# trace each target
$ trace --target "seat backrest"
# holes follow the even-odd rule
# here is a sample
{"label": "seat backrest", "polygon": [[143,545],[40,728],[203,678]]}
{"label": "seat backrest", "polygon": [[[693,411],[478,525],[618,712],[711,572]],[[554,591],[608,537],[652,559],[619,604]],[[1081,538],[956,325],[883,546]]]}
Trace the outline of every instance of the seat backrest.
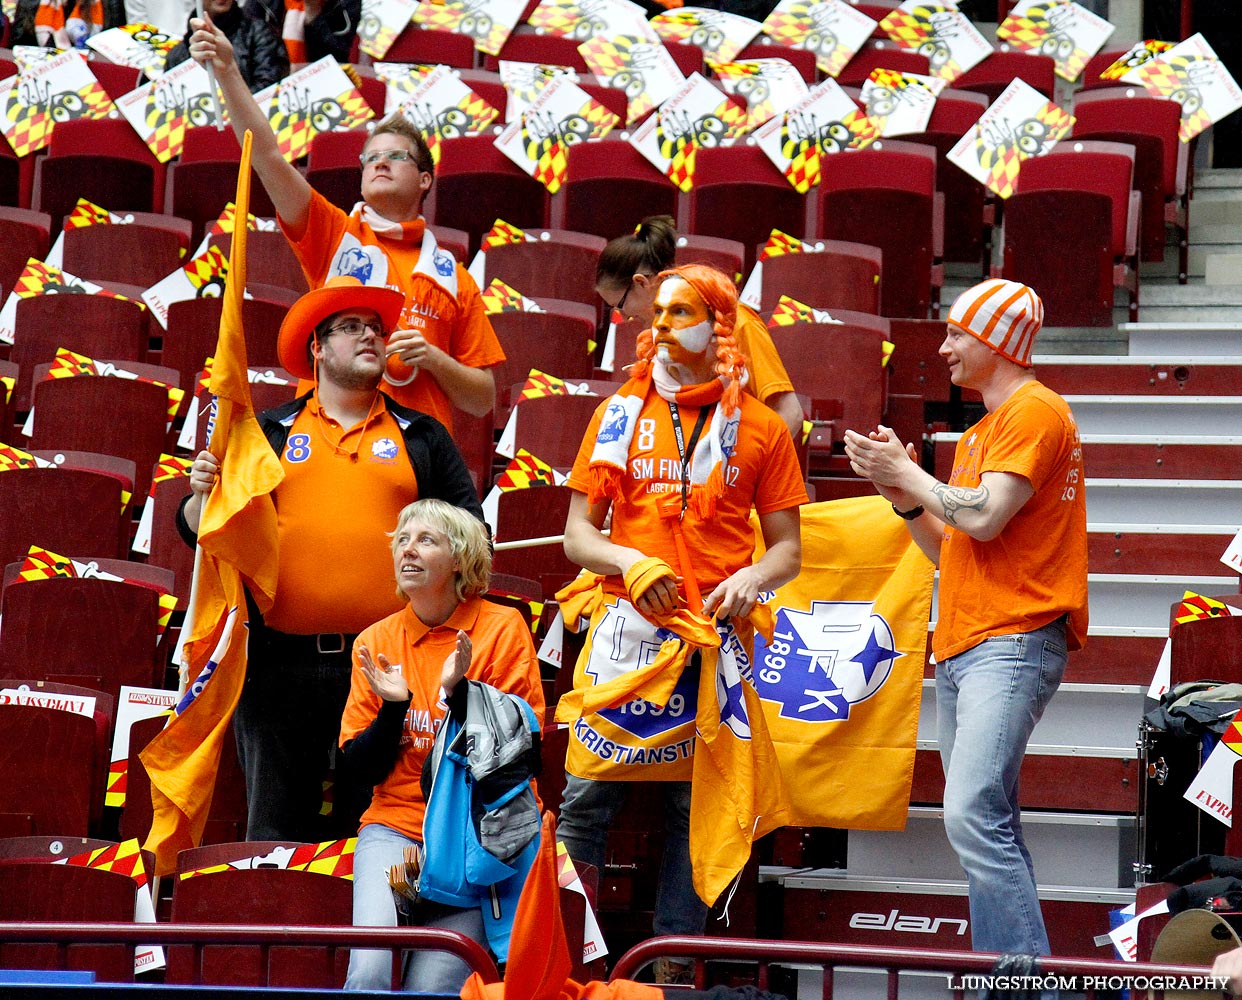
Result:
{"label": "seat backrest", "polygon": [[477,250],[478,242],[498,219],[527,230],[547,226],[549,214],[549,197],[546,187],[528,175],[495,147],[493,135],[477,135],[442,140],[436,182],[432,189],[434,208],[431,214],[433,224],[451,226],[471,233],[471,254]]}
{"label": "seat backrest", "polygon": [[121,685],[152,687],[162,684],[162,667],[156,659],[156,640],[159,612],[157,591],[145,585],[111,580],[57,577],[10,585],[0,598],[5,627],[0,634],[0,676],[24,676],[98,688],[118,700]]}
{"label": "seat backrest", "polygon": [[[524,449],[559,470],[565,471],[571,468],[578,452],[591,417],[604,400],[597,396],[557,395],[524,400],[516,405],[514,448]],[[510,398],[516,398],[521,386],[514,384]]]}
{"label": "seat backrest", "polygon": [[557,197],[564,209],[559,224],[565,229],[592,234],[608,239],[632,231],[642,219],[652,215],[676,215],[678,196],[677,188],[637,150],[627,142],[605,140],[601,142],[576,143],[568,148],[566,178]]}
{"label": "seat backrest", "polygon": [[[237,923],[283,925],[350,925],[352,917],[352,881],[318,872],[262,868],[214,872],[176,880],[170,917],[173,923]],[[337,989],[343,985],[348,950],[339,949],[334,966],[325,947],[284,947],[271,950],[270,986]],[[203,981],[218,986],[255,986],[263,983],[260,948],[224,946],[203,949]],[[168,948],[166,982],[184,984],[192,981],[191,955],[185,945]]]}
{"label": "seat backrest", "polygon": [[320,169],[334,167],[352,167],[361,170],[359,159],[369,134],[363,127],[346,131],[317,133],[311,141],[308,156],[308,174]]}
{"label": "seat backrest", "polygon": [[108,296],[72,294],[43,294],[21,299],[17,301],[14,342],[10,358],[22,368],[22,378],[16,387],[15,408],[21,412],[31,406],[34,366],[53,361],[59,347],[94,358],[105,358],[117,361],[141,361],[145,357],[147,324],[141,304]]}
{"label": "seat backrest", "polygon": [[565,379],[589,379],[594,372],[594,358],[589,343],[595,332],[595,322],[578,317],[546,313],[518,312],[503,312],[491,316],[492,325],[507,358],[492,370],[498,388],[495,412],[496,425],[503,428],[511,403],[507,390],[510,385],[524,382],[530,370],[534,369]]}
{"label": "seat backrest", "polygon": [[996,47],[991,54],[956,79],[953,85],[958,89],[975,91],[986,94],[991,102],[1015,79],[1021,79],[1050,99],[1054,96],[1055,84],[1055,62],[1052,57]]}
{"label": "seat backrest", "polygon": [[[804,323],[772,329],[773,339],[797,392],[811,397],[814,417],[821,404],[834,400],[840,402],[842,427],[863,431],[877,426],[884,412],[887,390],[887,375],[882,363],[882,342],[887,338],[888,322],[884,318],[843,310],[832,313],[841,324]],[[825,357],[833,359],[829,365],[822,362]]]}
{"label": "seat backrest", "polygon": [[886,187],[930,196],[935,191],[936,173],[936,150],[931,146],[907,141],[885,139],[870,147],[843,155],[821,157],[820,189],[832,191],[881,187]]}
{"label": "seat backrest", "polygon": [[944,320],[912,319],[895,319],[890,319],[890,339],[896,346],[889,362],[889,393],[896,395],[909,394],[922,396],[925,402],[948,404],[951,400],[952,389],[948,367],[938,353],[939,346],[944,341],[946,329]]}
{"label": "seat backrest", "polygon": [[678,267],[693,263],[707,264],[725,273],[740,283],[743,277],[743,269],[746,256],[745,248],[739,241],[718,237],[689,234],[677,236],[674,265]]}
{"label": "seat backrest", "polygon": [[[163,346],[163,363],[181,372],[181,388],[193,392],[197,373],[202,370],[206,357],[215,354],[223,302],[218,298],[196,298],[170,304],[168,315],[168,326]],[[276,349],[279,329],[287,312],[287,306],[257,298],[243,301],[243,326],[246,332],[247,362],[251,367],[280,367]]]}
{"label": "seat backrest", "polygon": [[1111,88],[1118,85],[1116,80],[1104,80],[1100,78],[1100,74],[1129,51],[1127,48],[1116,48],[1106,47],[1088,60],[1079,79],[1083,92],[1103,88]]}
{"label": "seat backrest", "polygon": [[759,148],[754,146],[703,147],[696,152],[695,184],[689,196],[689,232],[731,239],[742,243],[747,252],[746,271],[753,263],[753,247],[762,244],[774,228],[797,237],[803,236],[807,229],[805,196],[799,194]]}
{"label": "seat backrest", "polygon": [[[278,230],[249,232],[247,239],[247,281],[289,289],[300,295],[309,291],[309,286],[299,261],[283,232]],[[231,245],[231,234],[218,234],[210,237],[211,244],[217,246],[227,255]]]}
{"label": "seat backrest", "polygon": [[47,152],[48,157],[79,155],[132,160],[150,165],[158,163],[154,155],[125,119],[120,117],[100,119],[78,118],[58,123],[52,133]]}
{"label": "seat backrest", "polygon": [[[35,405],[34,431],[30,439],[31,447],[39,449],[65,448],[83,452],[96,452],[131,459],[135,462],[135,492],[140,499],[149,491],[154,467],[160,455],[168,450],[167,414],[168,410],[168,389],[149,382],[114,377],[80,376],[40,381],[36,386],[32,397]],[[100,414],[108,414],[108,419],[100,419]]]}
{"label": "seat backrest", "polygon": [[231,129],[220,130],[212,126],[199,126],[185,129],[183,147],[180,156],[180,162],[226,161],[236,163],[240,161],[241,149],[236,137]]}
{"label": "seat backrest", "polygon": [[507,92],[498,72],[479,69],[462,69],[458,77],[478,96],[498,112],[497,124],[505,119],[508,99]]}
{"label": "seat backrest", "polygon": [[176,514],[182,500],[190,493],[189,478],[185,476],[176,476],[154,484],[153,513],[149,559],[151,564],[168,569],[174,576],[172,591],[176,596],[180,607],[184,608],[189,594],[190,581],[194,560],[194,550],[184,543],[176,527]]}
{"label": "seat backrest", "polygon": [[1085,138],[1101,133],[1133,132],[1159,137],[1162,143],[1161,178],[1162,188],[1167,198],[1177,194],[1185,182],[1178,178],[1181,110],[1176,102],[1148,96],[1140,89],[1131,87],[1111,88],[1080,92],[1075,98],[1073,136]]}
{"label": "seat backrest", "polygon": [[465,69],[474,67],[476,63],[474,41],[470,36],[456,32],[422,28],[410,23],[400,32],[380,62],[436,64]]}
{"label": "seat backrest", "polygon": [[[169,167],[165,201],[171,213],[192,222],[195,242],[201,241],[207,227],[217,219],[225,207],[235,197],[238,171],[236,160],[184,160]],[[266,190],[252,169],[250,212],[258,217],[271,218],[277,214]]]}
{"label": "seat backrest", "polygon": [[[559,535],[563,533],[573,491],[564,486],[541,486],[503,492],[497,501],[497,523],[494,527],[497,542]],[[540,579],[545,595],[550,595],[564,583],[576,576],[579,568],[566,557],[560,544],[556,543],[538,547],[496,551],[493,560],[493,571]]]}
{"label": "seat backrest", "polygon": [[986,95],[977,92],[946,87],[937,97],[925,131],[953,132],[959,136],[963,134],[976,123],[990,103]]}
{"label": "seat backrest", "polygon": [[545,296],[597,306],[598,300],[594,287],[597,262],[607,240],[599,236],[562,230],[528,230],[527,234],[536,237],[533,241],[509,244],[490,248],[486,255],[485,284],[497,277],[524,295],[536,299]]}
{"label": "seat backrest", "polygon": [[124,558],[121,540],[121,483],[111,475],[78,469],[35,468],[10,470],[0,474],[0,563],[6,564],[24,558],[32,544],[48,547],[51,541],[69,551],[94,553],[100,556]]}
{"label": "seat backrest", "polygon": [[[95,720],[90,717],[52,708],[8,704],[0,706],[0,757],[4,765],[0,773],[0,832],[7,836],[51,835],[86,836],[97,817],[91,811],[93,785],[105,778],[106,766],[97,749]],[[23,671],[0,668],[3,676],[21,676]],[[7,919],[35,919],[33,913],[27,912]],[[17,591],[38,586],[33,583],[10,588]],[[0,913],[12,904],[0,900]],[[124,919],[133,919],[131,882],[131,909]]]}
{"label": "seat backrest", "polygon": [[51,217],[47,213],[7,206],[0,208],[0,287],[5,295],[12,291],[29,258],[44,260],[50,247]]}
{"label": "seat backrest", "polygon": [[495,56],[487,55],[484,59],[484,69],[498,71],[500,60],[568,66],[583,74],[590,74],[590,70],[577,47],[584,39],[537,34],[529,25],[520,25],[506,41],[499,54]]}
{"label": "seat backrest", "polygon": [[[136,882],[126,874],[97,868],[32,862],[0,863],[0,921],[23,921],[132,923],[134,917]],[[66,957],[61,955],[57,945],[8,943],[0,946],[0,967],[26,969],[59,969],[63,956],[66,968],[91,971],[100,983],[133,983],[135,963],[126,945],[79,945],[69,949]]]}
{"label": "seat backrest", "polygon": [[32,198],[32,206],[37,210],[46,212],[52,217],[53,229],[58,230],[79,199],[84,198],[110,211],[119,212],[130,211],[153,212],[161,208],[165,174],[164,165],[154,161],[150,163],[126,156],[111,156],[102,151],[36,157]]}
{"label": "seat backrest", "polygon": [[1133,185],[1134,165],[1134,147],[1120,143],[1086,140],[1068,140],[1059,143],[1049,154],[1024,160],[1020,169],[1017,184],[1017,192],[1063,189],[1093,192],[1106,195],[1112,203],[1112,225],[1111,238],[1114,257],[1124,253],[1126,242],[1126,229],[1129,212],[1129,195]]}
{"label": "seat backrest", "polygon": [[111,99],[117,100],[138,87],[141,73],[139,69],[97,59],[88,63],[91,71]]}
{"label": "seat backrest", "polygon": [[828,310],[840,309],[879,314],[882,284],[882,252],[876,247],[846,241],[826,240],[816,244],[816,252],[778,255],[764,261],[760,309],[765,312],[774,309],[781,295],[787,295],[807,305]]}
{"label": "seat backrest", "polygon": [[156,228],[135,223],[124,225],[96,225],[73,228],[64,233],[64,270],[82,279],[94,281],[116,281],[145,286],[153,285],[183,265],[181,254],[183,244],[177,233],[165,228]]}
{"label": "seat backrest", "polygon": [[750,60],[780,58],[792,64],[808,85],[814,84],[818,78],[818,70],[815,53],[807,49],[780,45],[769,40],[766,36],[761,35],[739,51],[734,60],[738,62]]}
{"label": "seat backrest", "polygon": [[913,50],[897,48],[889,44],[881,48],[869,43],[862,47],[837,76],[837,82],[843,86],[860,86],[876,67],[921,75],[929,75],[931,71],[928,57]]}

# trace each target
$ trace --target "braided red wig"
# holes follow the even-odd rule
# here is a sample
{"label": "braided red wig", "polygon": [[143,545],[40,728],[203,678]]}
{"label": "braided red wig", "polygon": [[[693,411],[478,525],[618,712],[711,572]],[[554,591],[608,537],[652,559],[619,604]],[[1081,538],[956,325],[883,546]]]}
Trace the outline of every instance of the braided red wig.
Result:
{"label": "braided red wig", "polygon": [[[733,332],[737,317],[738,293],[736,285],[726,274],[711,266],[700,264],[690,264],[660,272],[658,276],[661,280],[673,277],[686,281],[704,301],[711,313],[717,345],[715,371],[717,375],[728,380],[721,402],[726,414],[732,414],[740,403],[742,379],[745,368],[745,358],[738,348]],[[639,334],[636,344],[637,361],[634,367],[635,376],[646,377],[655,353],[654,337],[650,328]]]}

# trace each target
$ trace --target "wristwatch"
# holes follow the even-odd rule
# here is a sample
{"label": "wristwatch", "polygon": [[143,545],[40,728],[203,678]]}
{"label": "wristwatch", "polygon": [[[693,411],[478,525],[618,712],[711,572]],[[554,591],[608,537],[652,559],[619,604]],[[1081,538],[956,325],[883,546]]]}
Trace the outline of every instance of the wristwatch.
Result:
{"label": "wristwatch", "polygon": [[909,510],[905,511],[899,510],[894,503],[892,507],[894,513],[899,517],[908,521],[911,521],[920,517],[925,512],[925,508],[921,504]]}

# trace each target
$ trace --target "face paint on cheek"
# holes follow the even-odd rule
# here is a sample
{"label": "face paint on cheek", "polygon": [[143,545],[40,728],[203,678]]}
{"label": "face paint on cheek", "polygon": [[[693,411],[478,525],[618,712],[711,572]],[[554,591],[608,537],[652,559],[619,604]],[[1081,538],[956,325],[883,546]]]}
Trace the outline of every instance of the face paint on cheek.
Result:
{"label": "face paint on cheek", "polygon": [[670,331],[677,340],[683,350],[691,354],[700,354],[705,351],[714,331],[714,323],[706,320],[693,326],[681,329],[674,329]]}

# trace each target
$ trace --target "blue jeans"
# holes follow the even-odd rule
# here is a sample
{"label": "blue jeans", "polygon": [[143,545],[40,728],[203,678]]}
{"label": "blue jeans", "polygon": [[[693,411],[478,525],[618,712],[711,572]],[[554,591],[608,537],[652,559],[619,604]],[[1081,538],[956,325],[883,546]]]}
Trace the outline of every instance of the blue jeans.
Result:
{"label": "blue jeans", "polygon": [[936,674],[938,740],[945,777],[944,807],[946,832],[968,878],[972,946],[975,951],[1049,955],[1049,944],[1037,896],[1033,865],[1022,835],[1018,790],[1020,766],[1032,731],[1061,682],[1067,659],[1064,618],[1029,633],[994,637],[937,665]]}
{"label": "blue jeans", "polygon": [[606,838],[613,821],[623,806],[629,789],[634,787],[647,794],[660,785],[664,790],[666,825],[666,837],[657,886],[653,927],[654,934],[703,934],[709,909],[699,898],[693,887],[689,845],[689,825],[691,786],[689,782],[626,782],[589,780],[568,774],[556,831],[573,859],[596,866],[602,877],[606,856]]}
{"label": "blue jeans", "polygon": [[[419,842],[380,824],[368,823],[360,830],[354,856],[353,926],[398,927],[396,904],[387,878],[390,867],[403,863],[403,850]],[[457,995],[471,972],[469,966],[447,952],[427,949],[406,953],[403,980],[403,990]],[[386,991],[391,989],[391,955],[389,951],[352,950],[344,989],[349,990]],[[419,924],[460,932],[488,948],[481,911],[477,908],[460,909],[434,904],[420,904],[430,916]]]}

